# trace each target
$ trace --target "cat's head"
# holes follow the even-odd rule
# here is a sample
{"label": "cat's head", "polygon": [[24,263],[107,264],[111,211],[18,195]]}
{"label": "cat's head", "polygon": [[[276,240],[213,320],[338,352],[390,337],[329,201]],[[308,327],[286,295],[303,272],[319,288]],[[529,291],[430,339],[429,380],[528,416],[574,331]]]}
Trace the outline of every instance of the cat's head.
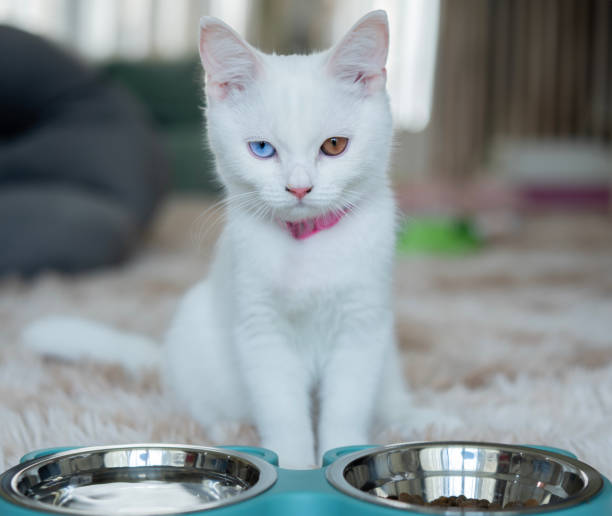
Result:
{"label": "cat's head", "polygon": [[294,221],[348,208],[387,184],[386,173],[390,150],[392,126],[388,99],[385,87],[386,75],[385,65],[388,51],[388,23],[385,11],[374,11],[361,18],[337,45],[324,52],[307,55],[267,55],[252,47],[227,25],[217,18],[205,17],[201,20],[200,55],[206,74],[207,118],[210,143],[217,160],[219,174],[230,195],[247,194],[242,197],[251,207],[287,221]]}

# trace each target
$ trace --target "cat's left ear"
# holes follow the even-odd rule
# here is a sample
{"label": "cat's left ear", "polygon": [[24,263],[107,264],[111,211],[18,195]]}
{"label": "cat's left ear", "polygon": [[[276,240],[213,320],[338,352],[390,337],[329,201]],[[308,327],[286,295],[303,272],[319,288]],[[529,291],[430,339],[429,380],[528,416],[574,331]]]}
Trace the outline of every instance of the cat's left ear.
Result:
{"label": "cat's left ear", "polygon": [[389,45],[389,29],[386,11],[376,10],[365,15],[353,26],[339,43],[332,49],[331,54],[326,66],[329,73],[341,81],[362,86],[366,93],[373,93],[384,88],[386,81],[386,71],[385,66],[387,58]]}
{"label": "cat's left ear", "polygon": [[224,98],[233,90],[243,91],[260,73],[262,67],[255,50],[230,27],[222,21],[213,17],[205,16],[200,21],[200,34],[199,49],[201,61],[206,73],[206,91],[209,96],[220,99]]}

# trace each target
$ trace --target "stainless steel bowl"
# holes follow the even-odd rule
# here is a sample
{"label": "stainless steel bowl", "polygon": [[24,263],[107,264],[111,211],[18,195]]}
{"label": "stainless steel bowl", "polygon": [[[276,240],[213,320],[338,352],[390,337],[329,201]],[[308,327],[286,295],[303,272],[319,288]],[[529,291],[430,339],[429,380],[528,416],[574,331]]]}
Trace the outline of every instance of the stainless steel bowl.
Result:
{"label": "stainless steel bowl", "polygon": [[13,503],[33,509],[63,514],[86,515],[155,515],[180,514],[220,507],[254,497],[272,486],[277,478],[276,468],[257,457],[223,449],[192,446],[149,444],[83,448],[49,455],[14,467],[0,476],[0,494]]}
{"label": "stainless steel bowl", "polygon": [[596,495],[603,485],[602,477],[591,467],[579,461],[561,454],[528,447],[478,442],[432,442],[428,443],[408,443],[360,451],[340,458],[329,466],[326,473],[328,481],[339,490],[351,496],[373,503],[435,514],[450,514],[462,511],[481,511],[485,509],[433,506],[427,504],[442,497],[458,497],[462,495],[469,499],[485,500],[500,507],[499,511],[512,511],[529,513],[563,509],[587,500]]}

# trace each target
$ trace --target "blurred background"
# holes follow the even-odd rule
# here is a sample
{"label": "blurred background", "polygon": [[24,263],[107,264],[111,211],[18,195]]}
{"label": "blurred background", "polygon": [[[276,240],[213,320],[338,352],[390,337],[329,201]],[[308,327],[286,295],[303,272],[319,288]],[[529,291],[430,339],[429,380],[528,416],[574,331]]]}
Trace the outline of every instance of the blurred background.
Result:
{"label": "blurred background", "polygon": [[[391,32],[388,81],[396,129],[396,149],[392,171],[401,207],[409,215],[459,218],[482,235],[502,234],[516,225],[518,213],[551,210],[610,213],[612,176],[612,2],[608,0],[379,0],[217,0],[0,0],[0,22],[45,37],[92,66],[103,80],[120,85],[144,106],[167,163],[167,185],[153,196],[154,205],[165,191],[218,196],[210,151],[203,145],[201,75],[197,52],[198,17],[208,14],[220,17],[264,52],[291,53],[328,48],[366,11],[382,7],[389,13]],[[0,52],[17,58],[19,49],[4,46]]]}

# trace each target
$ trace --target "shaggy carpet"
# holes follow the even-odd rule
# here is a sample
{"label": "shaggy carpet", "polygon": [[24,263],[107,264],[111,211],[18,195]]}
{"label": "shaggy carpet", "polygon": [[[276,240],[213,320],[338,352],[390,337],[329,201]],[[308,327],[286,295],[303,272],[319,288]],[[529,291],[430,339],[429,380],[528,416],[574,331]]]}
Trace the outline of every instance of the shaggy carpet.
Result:
{"label": "shaggy carpet", "polygon": [[[514,233],[490,242],[484,251],[460,258],[398,257],[396,280],[397,329],[406,373],[417,406],[436,408],[454,416],[461,422],[451,427],[436,423],[417,433],[407,428],[384,429],[371,437],[373,441],[465,439],[541,444],[566,448],[612,478],[612,221],[609,216],[539,216],[522,219]],[[83,316],[160,339],[184,290],[204,276],[219,224],[213,224],[217,214],[200,216],[210,201],[184,198],[169,200],[139,254],[121,267],[72,277],[48,273],[30,281],[5,277],[0,286],[0,471],[16,463],[23,453],[38,448],[65,445],[86,445],[152,441],[212,444],[211,437],[165,395],[155,371],[133,377],[116,367],[101,367],[94,363],[67,364],[44,360],[20,348],[19,335],[25,324],[44,315],[63,314]],[[253,428],[227,428],[223,443],[257,444],[257,435]]]}

